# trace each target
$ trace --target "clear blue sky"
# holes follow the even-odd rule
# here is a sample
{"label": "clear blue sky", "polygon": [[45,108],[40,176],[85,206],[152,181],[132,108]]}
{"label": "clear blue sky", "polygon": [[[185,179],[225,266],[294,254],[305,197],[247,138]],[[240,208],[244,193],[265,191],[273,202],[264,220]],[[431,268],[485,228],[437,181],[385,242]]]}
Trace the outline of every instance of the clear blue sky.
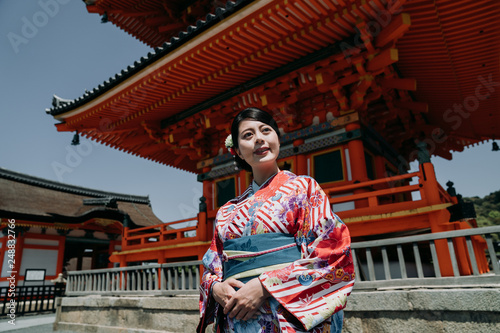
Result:
{"label": "clear blue sky", "polygon": [[[69,159],[71,172],[58,175],[54,168],[58,163],[68,166],[68,150],[75,149],[70,143],[74,134],[56,132],[54,119],[45,113],[45,109],[51,107],[52,94],[71,99],[81,96],[86,89],[90,90],[149,52],[148,47],[110,23],[101,24],[99,15],[88,14],[82,1],[56,0],[27,1],[1,0],[0,8],[0,167],[44,178],[102,190],[150,196],[154,212],[165,222],[194,216],[198,208],[198,199],[201,195],[201,184],[197,182],[195,175],[158,164],[101,145],[91,144],[92,149],[82,150],[90,145],[82,145],[77,153],[80,158]],[[438,179],[444,187],[447,180],[452,180],[458,192],[466,196],[483,196],[500,189],[500,152],[491,152],[491,142],[467,149],[461,153],[453,153],[453,161],[447,161],[438,157],[433,157]]]}

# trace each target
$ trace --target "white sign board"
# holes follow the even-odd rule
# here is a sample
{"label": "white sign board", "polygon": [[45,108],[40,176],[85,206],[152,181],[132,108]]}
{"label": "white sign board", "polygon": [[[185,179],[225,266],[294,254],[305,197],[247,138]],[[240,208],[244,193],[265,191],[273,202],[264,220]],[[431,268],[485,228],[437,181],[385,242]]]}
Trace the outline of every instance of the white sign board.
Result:
{"label": "white sign board", "polygon": [[43,281],[45,280],[45,276],[46,270],[44,269],[26,269],[25,274],[25,281]]}

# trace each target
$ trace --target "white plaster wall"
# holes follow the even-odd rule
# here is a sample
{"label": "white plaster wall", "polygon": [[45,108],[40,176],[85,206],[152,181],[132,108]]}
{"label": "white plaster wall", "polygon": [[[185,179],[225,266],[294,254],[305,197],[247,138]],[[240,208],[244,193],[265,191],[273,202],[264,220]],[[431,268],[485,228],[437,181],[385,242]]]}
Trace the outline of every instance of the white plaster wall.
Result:
{"label": "white plaster wall", "polygon": [[20,272],[19,272],[23,277],[26,269],[46,269],[46,276],[56,275],[58,250],[36,249],[29,249],[25,248],[23,251],[23,254]]}
{"label": "white plaster wall", "polygon": [[[8,267],[9,263],[9,262],[7,261],[12,259],[8,256],[9,254],[7,250],[4,254],[2,269],[1,273],[1,277],[9,277],[11,274],[7,272],[12,270]],[[14,259],[15,261],[16,257],[14,254]]]}

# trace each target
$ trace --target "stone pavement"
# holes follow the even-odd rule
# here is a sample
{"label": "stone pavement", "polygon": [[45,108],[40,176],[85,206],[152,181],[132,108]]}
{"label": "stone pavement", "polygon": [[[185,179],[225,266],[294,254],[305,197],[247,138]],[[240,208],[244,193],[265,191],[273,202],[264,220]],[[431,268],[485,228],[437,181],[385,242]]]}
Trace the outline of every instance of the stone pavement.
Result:
{"label": "stone pavement", "polygon": [[[8,324],[9,319],[5,317],[0,318],[0,332],[27,333],[49,333],[53,332],[53,324],[55,320],[55,313],[49,314],[42,314],[28,315],[16,317],[15,324],[16,325]],[[74,333],[74,331],[55,331],[58,333]]]}

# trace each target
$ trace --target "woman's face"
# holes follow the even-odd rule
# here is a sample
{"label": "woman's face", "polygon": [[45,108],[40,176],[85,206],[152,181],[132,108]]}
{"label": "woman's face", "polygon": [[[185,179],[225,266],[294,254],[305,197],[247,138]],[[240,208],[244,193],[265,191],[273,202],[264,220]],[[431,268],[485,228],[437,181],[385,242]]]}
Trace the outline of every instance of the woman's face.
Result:
{"label": "woman's face", "polygon": [[278,135],[271,126],[262,122],[251,119],[245,119],[239,124],[238,147],[237,152],[239,157],[246,161],[253,169],[266,166],[270,163],[275,163],[279,154],[279,149],[280,145]]}

